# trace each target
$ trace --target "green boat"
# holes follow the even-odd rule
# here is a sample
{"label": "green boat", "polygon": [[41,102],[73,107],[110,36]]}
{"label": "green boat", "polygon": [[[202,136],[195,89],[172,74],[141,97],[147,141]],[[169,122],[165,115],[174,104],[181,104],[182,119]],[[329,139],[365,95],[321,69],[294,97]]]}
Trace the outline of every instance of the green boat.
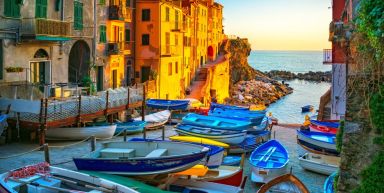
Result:
{"label": "green boat", "polygon": [[133,189],[141,193],[155,193],[153,192],[160,193],[173,193],[175,192],[165,191],[160,189],[156,187],[148,185],[142,182],[134,180],[130,178],[120,176],[116,175],[107,174],[98,172],[88,171],[79,171],[79,172],[87,174],[93,176],[105,179],[115,183],[117,183]]}

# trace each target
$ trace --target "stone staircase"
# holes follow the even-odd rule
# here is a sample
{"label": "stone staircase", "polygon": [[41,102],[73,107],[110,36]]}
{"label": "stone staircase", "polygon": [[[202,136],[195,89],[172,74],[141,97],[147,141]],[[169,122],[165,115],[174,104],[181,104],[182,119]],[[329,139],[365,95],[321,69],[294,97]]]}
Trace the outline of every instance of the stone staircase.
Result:
{"label": "stone staircase", "polygon": [[198,71],[198,72],[195,78],[195,81],[206,81],[207,79],[208,69],[206,68],[200,68]]}

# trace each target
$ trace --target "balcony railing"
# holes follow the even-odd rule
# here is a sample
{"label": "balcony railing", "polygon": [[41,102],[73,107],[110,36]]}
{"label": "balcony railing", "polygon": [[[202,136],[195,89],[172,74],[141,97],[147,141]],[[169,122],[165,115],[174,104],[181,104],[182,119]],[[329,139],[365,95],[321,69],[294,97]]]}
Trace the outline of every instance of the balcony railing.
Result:
{"label": "balcony railing", "polygon": [[107,55],[119,55],[122,51],[122,47],[123,49],[124,42],[109,42],[108,44],[107,42],[107,47],[106,52],[107,50]]}
{"label": "balcony railing", "polygon": [[182,47],[184,46],[179,45],[175,46],[177,45],[164,45],[166,46],[162,46],[161,51],[161,55],[164,56],[180,56],[182,53]]}
{"label": "balcony railing", "polygon": [[128,22],[130,22],[132,19],[132,9],[129,7],[125,7],[117,5],[113,5],[109,6],[109,19],[112,20],[124,20]]}
{"label": "balcony railing", "polygon": [[332,49],[324,49],[323,52],[323,64],[332,64]]}
{"label": "balcony railing", "polygon": [[47,36],[66,37],[71,37],[70,22],[66,22],[58,20],[54,20],[38,18],[30,18],[26,19],[22,19],[21,34],[23,36]]}

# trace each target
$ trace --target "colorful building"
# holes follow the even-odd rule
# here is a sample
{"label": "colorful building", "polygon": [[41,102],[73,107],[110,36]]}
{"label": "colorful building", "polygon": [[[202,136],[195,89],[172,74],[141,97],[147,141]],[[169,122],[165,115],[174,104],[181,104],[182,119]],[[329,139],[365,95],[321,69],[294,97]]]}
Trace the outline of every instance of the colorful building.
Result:
{"label": "colorful building", "polygon": [[183,38],[184,40],[183,12],[181,8],[181,1],[141,0],[136,0],[136,7],[136,48],[135,61],[136,65],[135,72],[137,82],[155,81],[156,87],[156,91],[149,97],[156,98],[167,98],[171,99],[182,98],[183,94],[182,83],[182,73],[181,69],[184,65]]}
{"label": "colorful building", "polygon": [[211,0],[209,4],[208,31],[208,51],[207,49],[208,58],[210,61],[214,61],[218,55],[219,48],[221,43],[222,43],[223,37],[223,27],[222,23],[223,17],[223,6]]}
{"label": "colorful building", "polygon": [[97,90],[103,90],[109,88],[116,88],[124,85],[128,85],[132,84],[134,63],[133,54],[134,43],[131,38],[133,33],[132,16],[134,1],[125,1],[112,0],[108,1],[104,1],[98,4],[97,9],[97,39],[96,37],[97,45],[96,72],[96,80]]}
{"label": "colorful building", "polygon": [[71,0],[64,1],[32,0],[17,1],[11,0],[1,1],[0,10],[0,82],[27,82],[36,85],[48,95],[51,88],[57,83],[81,83],[82,79],[90,75],[91,69],[91,64],[94,59],[93,43],[94,35],[93,31],[94,27],[94,6],[93,1]]}

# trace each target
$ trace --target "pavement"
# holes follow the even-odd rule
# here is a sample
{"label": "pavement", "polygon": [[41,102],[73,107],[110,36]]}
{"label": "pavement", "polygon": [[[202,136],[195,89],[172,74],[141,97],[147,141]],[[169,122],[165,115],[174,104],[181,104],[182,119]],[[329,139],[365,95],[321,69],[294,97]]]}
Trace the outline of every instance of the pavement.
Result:
{"label": "pavement", "polygon": [[[302,169],[298,163],[298,154],[302,155],[304,151],[301,147],[296,144],[296,130],[291,128],[276,126],[275,125],[272,132],[275,132],[275,139],[279,140],[288,150],[290,158],[289,167],[292,167],[293,174],[299,178],[307,187],[311,193],[319,193],[323,192],[323,184],[327,176],[310,172]],[[40,151],[36,151],[20,156],[5,159],[3,158],[29,151],[33,149],[38,148],[38,144],[24,143],[13,143],[0,146],[0,173],[27,165],[38,163],[44,161],[44,152]],[[49,154],[52,165],[69,169],[76,170],[76,168],[72,160],[73,157],[79,157],[87,154],[91,151],[90,141],[81,142],[72,146],[67,146],[76,142],[48,142],[50,147]],[[246,158],[244,169],[244,174],[249,176],[245,188],[245,193],[255,193],[260,186],[250,181],[251,167]],[[161,130],[147,132],[147,139],[161,139]],[[165,130],[165,136],[171,136],[176,134],[170,126],[167,126]],[[123,137],[117,137],[113,139],[105,141],[97,141],[97,147],[100,147],[101,142],[114,141],[123,141]],[[129,135],[128,138],[135,137],[142,137],[143,134]]]}

